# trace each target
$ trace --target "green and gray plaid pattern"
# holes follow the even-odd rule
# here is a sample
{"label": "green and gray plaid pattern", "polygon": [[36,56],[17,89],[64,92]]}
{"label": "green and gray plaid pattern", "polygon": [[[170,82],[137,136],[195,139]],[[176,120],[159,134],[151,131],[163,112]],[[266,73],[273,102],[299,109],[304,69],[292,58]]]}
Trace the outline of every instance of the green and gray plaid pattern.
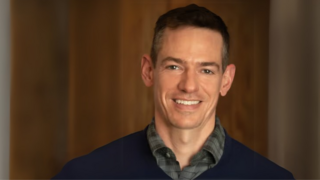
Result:
{"label": "green and gray plaid pattern", "polygon": [[154,118],[149,125],[147,132],[147,136],[150,148],[153,154],[156,159],[158,166],[169,176],[173,179],[178,180],[190,180],[194,179],[202,173],[216,165],[220,159],[223,153],[224,146],[225,134],[222,126],[219,120],[217,116],[214,130],[208,138],[203,147],[191,160],[190,165],[181,170],[179,163],[176,159],[174,152],[170,148],[166,147],[161,138],[156,131],[155,127]]}

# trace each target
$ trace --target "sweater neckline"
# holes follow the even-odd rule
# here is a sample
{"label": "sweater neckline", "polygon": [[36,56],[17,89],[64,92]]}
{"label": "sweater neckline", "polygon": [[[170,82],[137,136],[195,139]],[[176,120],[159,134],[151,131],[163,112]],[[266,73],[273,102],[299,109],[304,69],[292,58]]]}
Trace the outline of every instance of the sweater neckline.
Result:
{"label": "sweater neckline", "polygon": [[[219,171],[221,168],[222,170],[226,163],[227,164],[230,159],[230,154],[232,147],[232,142],[231,144],[232,139],[231,138],[228,134],[224,128],[225,136],[225,144],[221,158],[217,165],[216,164],[213,168],[209,169],[198,176],[196,179],[201,179],[212,178],[216,176],[219,172]],[[151,158],[148,164],[150,165],[149,168],[153,167],[155,168],[150,169],[150,173],[159,173],[163,175],[164,175],[164,177],[160,177],[158,178],[163,178],[165,177],[171,179],[157,164],[155,159],[152,155],[152,153],[149,147],[147,136],[147,132],[148,126],[142,131],[146,144],[145,148],[149,149],[148,150],[149,159],[150,158]]]}

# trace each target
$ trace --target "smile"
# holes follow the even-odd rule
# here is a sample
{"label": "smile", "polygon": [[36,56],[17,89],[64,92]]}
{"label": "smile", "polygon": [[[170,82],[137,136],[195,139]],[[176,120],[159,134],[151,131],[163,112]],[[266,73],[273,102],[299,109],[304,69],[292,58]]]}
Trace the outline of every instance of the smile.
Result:
{"label": "smile", "polygon": [[198,104],[201,102],[199,101],[193,101],[179,100],[173,100],[178,104],[189,105],[193,105]]}

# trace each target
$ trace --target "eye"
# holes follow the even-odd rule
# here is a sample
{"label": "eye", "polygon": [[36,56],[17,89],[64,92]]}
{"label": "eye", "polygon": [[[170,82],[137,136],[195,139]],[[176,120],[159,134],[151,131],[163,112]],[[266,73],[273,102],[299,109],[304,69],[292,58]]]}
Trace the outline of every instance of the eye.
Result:
{"label": "eye", "polygon": [[211,70],[205,69],[203,69],[202,72],[206,74],[214,74]]}
{"label": "eye", "polygon": [[171,66],[167,66],[166,68],[171,70],[175,70],[179,69],[179,67],[175,65],[169,65]]}

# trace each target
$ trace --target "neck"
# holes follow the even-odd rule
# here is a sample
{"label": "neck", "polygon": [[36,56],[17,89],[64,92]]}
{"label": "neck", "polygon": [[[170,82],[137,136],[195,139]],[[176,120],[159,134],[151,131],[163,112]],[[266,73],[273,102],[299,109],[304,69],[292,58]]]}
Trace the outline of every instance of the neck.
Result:
{"label": "neck", "polygon": [[174,152],[181,169],[189,165],[191,160],[193,156],[201,150],[204,144],[209,136],[212,132],[214,128],[215,124],[215,120],[214,118],[210,120],[205,124],[193,129],[185,129],[177,128],[172,126],[168,126],[162,119],[158,119],[158,121],[156,117],[155,126],[156,124],[156,129],[159,135],[162,139],[166,146]]}

